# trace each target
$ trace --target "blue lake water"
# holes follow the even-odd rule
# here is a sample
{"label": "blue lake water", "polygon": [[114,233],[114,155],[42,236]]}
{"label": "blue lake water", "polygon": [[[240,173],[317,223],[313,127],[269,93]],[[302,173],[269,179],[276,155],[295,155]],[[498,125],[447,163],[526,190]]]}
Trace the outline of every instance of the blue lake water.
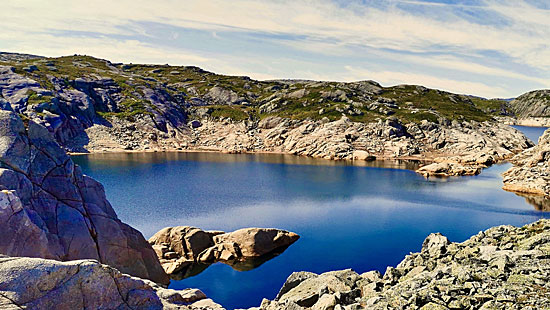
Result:
{"label": "blue lake water", "polygon": [[290,272],[303,270],[319,273],[331,270],[350,268],[360,272],[376,269],[383,272],[388,265],[395,266],[409,252],[420,250],[422,242],[429,233],[441,232],[454,241],[462,241],[482,230],[501,224],[522,225],[544,217],[550,219],[550,213],[538,211],[523,198],[500,189],[502,185],[500,174],[509,168],[509,164],[497,165],[487,169],[480,176],[427,180],[408,169],[415,164],[388,162],[374,162],[355,167],[348,162],[337,162],[279,155],[237,155],[210,153],[149,153],[145,154],[99,154],[73,157],[85,172],[105,184],[107,196],[121,219],[141,231],[147,238],[165,226],[190,225],[202,228],[229,231],[245,227],[272,227],[290,230],[300,234],[302,238],[279,256],[250,271],[239,272],[224,264],[214,264],[198,276],[171,283],[172,288],[194,287],[203,290],[208,296],[229,309],[258,306],[263,298],[274,298]]}
{"label": "blue lake water", "polygon": [[517,129],[521,131],[530,139],[534,142],[536,143],[538,142],[538,138],[542,135],[543,132],[549,128],[547,127],[537,127],[517,126],[510,126]]}

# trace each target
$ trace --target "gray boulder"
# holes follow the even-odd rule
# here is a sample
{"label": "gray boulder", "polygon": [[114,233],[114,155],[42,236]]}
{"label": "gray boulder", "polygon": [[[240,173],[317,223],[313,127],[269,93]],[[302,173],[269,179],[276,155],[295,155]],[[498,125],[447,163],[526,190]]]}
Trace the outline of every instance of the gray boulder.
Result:
{"label": "gray boulder", "polygon": [[[0,309],[54,309],[58,310],[97,309],[207,309],[199,305],[208,302],[205,295],[200,290],[190,289],[179,291],[165,289],[150,281],[128,276],[109,266],[101,264],[93,260],[79,260],[64,262],[35,258],[7,257],[0,257]],[[211,309],[223,309],[219,306],[210,301]]]}

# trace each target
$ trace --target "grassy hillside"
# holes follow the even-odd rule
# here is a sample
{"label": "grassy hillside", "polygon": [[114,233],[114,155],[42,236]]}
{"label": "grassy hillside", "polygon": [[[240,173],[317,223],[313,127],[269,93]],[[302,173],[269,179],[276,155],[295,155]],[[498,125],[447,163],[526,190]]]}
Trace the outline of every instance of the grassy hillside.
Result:
{"label": "grassy hillside", "polygon": [[28,93],[28,104],[33,105],[52,100],[61,88],[82,90],[78,83],[81,78],[87,81],[102,80],[97,87],[106,89],[111,103],[108,108],[104,104],[97,107],[95,112],[104,117],[117,117],[130,119],[136,116],[163,112],[156,101],[147,96],[147,88],[165,94],[157,100],[170,100],[189,115],[207,115],[213,118],[230,118],[234,120],[259,119],[269,116],[278,116],[296,119],[338,119],[344,114],[354,121],[368,122],[393,116],[404,122],[437,121],[442,119],[487,121],[497,114],[508,113],[506,102],[456,94],[410,85],[383,87],[374,81],[365,81],[349,83],[305,81],[258,81],[245,77],[220,75],[205,71],[197,67],[185,66],[118,64],[88,56],[74,56],[54,58],[1,57],[0,64],[14,67],[16,72],[39,82],[42,87],[53,92],[51,96]]}

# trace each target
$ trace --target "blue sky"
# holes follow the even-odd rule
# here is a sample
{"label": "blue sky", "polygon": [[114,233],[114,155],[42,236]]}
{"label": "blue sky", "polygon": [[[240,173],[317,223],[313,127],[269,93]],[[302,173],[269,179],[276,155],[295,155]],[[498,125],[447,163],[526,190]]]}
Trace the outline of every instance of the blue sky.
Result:
{"label": "blue sky", "polygon": [[534,89],[550,88],[550,1],[544,0],[351,0],[254,0],[161,0],[153,1],[131,0],[98,0],[90,1],[72,0],[4,0],[0,14],[0,51],[22,52],[50,56],[85,54],[108,59],[115,62],[156,63],[178,65],[195,65],[217,73],[243,75],[258,79],[295,78],[344,81],[375,80],[384,85],[415,84],[457,92],[489,97],[513,97]]}

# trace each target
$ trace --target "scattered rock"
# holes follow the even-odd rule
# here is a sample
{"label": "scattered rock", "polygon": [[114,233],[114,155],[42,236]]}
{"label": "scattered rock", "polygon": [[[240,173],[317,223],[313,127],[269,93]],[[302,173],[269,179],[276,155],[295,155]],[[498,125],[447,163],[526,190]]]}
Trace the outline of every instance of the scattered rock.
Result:
{"label": "scattered rock", "polygon": [[440,234],[432,234],[423,242],[421,253],[410,253],[396,268],[389,267],[382,279],[376,270],[359,275],[351,270],[324,273],[320,275],[308,273],[292,273],[274,301],[264,300],[258,309],[263,310],[282,309],[433,309],[550,309],[549,283],[550,273],[550,234],[550,220],[541,220],[520,228],[509,226],[500,226],[491,228],[474,236],[462,243],[452,243],[445,237]]}

